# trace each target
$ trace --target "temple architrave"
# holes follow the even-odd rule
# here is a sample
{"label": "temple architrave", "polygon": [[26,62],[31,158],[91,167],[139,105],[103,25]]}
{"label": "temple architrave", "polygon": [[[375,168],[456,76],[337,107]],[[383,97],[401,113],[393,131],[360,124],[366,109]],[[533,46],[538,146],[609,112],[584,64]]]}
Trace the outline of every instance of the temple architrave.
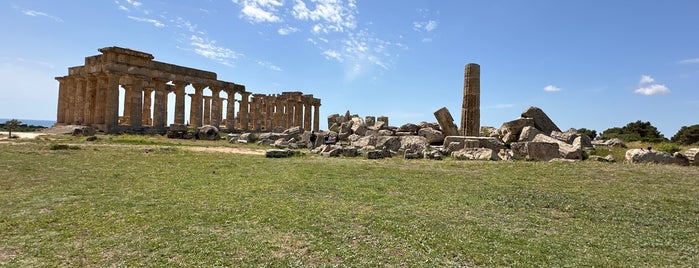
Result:
{"label": "temple architrave", "polygon": [[[69,67],[67,76],[55,77],[59,82],[59,89],[57,111],[57,125],[88,125],[106,133],[163,133],[167,131],[168,111],[172,104],[168,102],[168,95],[174,94],[174,124],[195,126],[213,125],[224,131],[270,131],[275,128],[301,127],[305,130],[319,130],[319,115],[320,99],[301,92],[284,92],[280,94],[254,94],[247,91],[244,85],[218,80],[216,73],[155,61],[153,55],[135,50],[117,47],[106,47],[98,50],[102,54],[86,57],[84,66]],[[187,120],[185,106],[186,96],[189,96],[190,107]],[[212,95],[204,95],[208,91]],[[188,87],[191,93],[187,94]]]}

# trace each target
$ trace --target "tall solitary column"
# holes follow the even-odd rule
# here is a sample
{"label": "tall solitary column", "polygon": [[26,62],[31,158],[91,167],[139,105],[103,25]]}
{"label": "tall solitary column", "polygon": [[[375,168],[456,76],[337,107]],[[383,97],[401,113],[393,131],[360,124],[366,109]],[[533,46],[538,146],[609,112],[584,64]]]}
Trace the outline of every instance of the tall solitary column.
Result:
{"label": "tall solitary column", "polygon": [[245,131],[249,130],[249,118],[248,114],[249,108],[249,97],[251,93],[249,92],[241,92],[241,96],[242,96],[240,104],[240,109],[239,116],[241,124],[241,129]]}
{"label": "tall solitary column", "polygon": [[185,87],[189,84],[186,82],[174,81],[175,95],[175,107],[174,124],[185,124]]}
{"label": "tall solitary column", "polygon": [[463,94],[461,125],[461,135],[466,136],[479,136],[480,130],[480,66],[474,63],[470,63],[465,66],[465,70]]}
{"label": "tall solitary column", "polygon": [[143,80],[138,77],[133,77],[131,87],[130,118],[130,123],[131,127],[138,128],[142,127],[142,116],[143,110],[142,112],[143,100]]}
{"label": "tall solitary column", "polygon": [[190,124],[195,127],[202,127],[202,115],[203,91],[206,86],[202,85],[194,84],[195,94],[191,95],[192,99],[190,107]]}

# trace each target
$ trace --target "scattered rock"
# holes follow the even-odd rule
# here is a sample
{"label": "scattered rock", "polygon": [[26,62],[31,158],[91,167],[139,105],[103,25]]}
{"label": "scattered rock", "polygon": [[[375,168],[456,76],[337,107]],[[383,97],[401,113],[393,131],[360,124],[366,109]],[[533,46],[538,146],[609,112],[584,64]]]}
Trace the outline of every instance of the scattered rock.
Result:
{"label": "scattered rock", "polygon": [[219,134],[219,129],[214,126],[210,125],[206,125],[201,127],[197,128],[196,135],[197,139],[204,140],[220,140],[221,138]]}
{"label": "scattered rock", "polygon": [[268,158],[284,158],[293,156],[299,152],[297,151],[286,149],[269,149],[271,150],[266,150],[265,155]]}

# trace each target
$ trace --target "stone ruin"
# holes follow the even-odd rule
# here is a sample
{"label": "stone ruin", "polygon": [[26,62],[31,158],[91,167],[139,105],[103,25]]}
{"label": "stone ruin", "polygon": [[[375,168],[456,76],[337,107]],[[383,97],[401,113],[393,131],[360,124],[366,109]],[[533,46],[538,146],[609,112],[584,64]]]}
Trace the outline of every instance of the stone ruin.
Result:
{"label": "stone ruin", "polygon": [[[216,73],[155,61],[153,55],[131,49],[116,47],[106,47],[98,50],[102,55],[86,57],[84,66],[69,67],[67,76],[55,77],[59,82],[56,126],[79,125],[92,127],[105,133],[154,133],[163,134],[169,131],[168,136],[184,138],[189,135],[199,136],[200,130],[195,133],[186,133],[188,128],[200,128],[207,125],[226,132],[257,131],[269,131],[280,128],[285,129],[297,126],[306,129],[319,130],[319,114],[320,100],[311,95],[296,91],[277,94],[256,94],[247,91],[244,85],[218,80]],[[167,127],[168,107],[168,94],[174,94],[174,123]],[[189,120],[185,122],[185,97],[190,96]],[[184,91],[190,85],[195,93],[188,94]],[[226,93],[226,99],[220,96],[221,91]],[[212,95],[203,95],[206,90]],[[208,127],[205,132],[212,133]],[[120,107],[123,113],[119,115]]]}

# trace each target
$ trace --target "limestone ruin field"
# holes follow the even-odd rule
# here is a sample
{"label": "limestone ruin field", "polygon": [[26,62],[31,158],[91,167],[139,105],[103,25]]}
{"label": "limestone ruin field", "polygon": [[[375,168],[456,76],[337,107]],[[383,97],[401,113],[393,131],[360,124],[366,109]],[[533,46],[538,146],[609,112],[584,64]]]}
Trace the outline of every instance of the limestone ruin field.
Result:
{"label": "limestone ruin field", "polygon": [[360,267],[506,266],[691,267],[699,262],[699,166],[641,165],[596,162],[456,161],[407,160],[399,157],[376,160],[357,158],[328,158],[308,153],[292,158],[264,158],[264,147],[212,141],[172,140],[148,137],[101,136],[97,142],[61,135],[0,142],[0,267],[122,266],[271,267],[345,266]]}

